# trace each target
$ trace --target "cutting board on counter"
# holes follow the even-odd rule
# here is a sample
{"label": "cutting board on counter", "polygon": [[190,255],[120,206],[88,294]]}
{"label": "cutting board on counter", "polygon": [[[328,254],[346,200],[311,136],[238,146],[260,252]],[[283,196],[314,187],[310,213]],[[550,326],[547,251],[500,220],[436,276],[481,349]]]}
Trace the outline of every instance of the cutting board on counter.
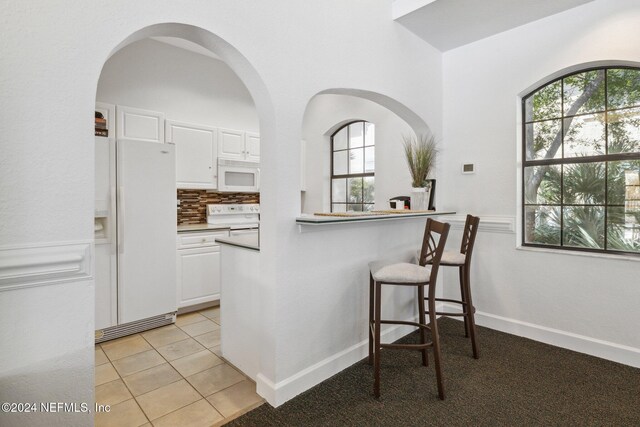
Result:
{"label": "cutting board on counter", "polygon": [[376,216],[398,214],[405,214],[428,213],[436,211],[422,210],[379,210],[381,211],[361,212],[347,212],[313,213],[317,216],[340,217],[355,217]]}

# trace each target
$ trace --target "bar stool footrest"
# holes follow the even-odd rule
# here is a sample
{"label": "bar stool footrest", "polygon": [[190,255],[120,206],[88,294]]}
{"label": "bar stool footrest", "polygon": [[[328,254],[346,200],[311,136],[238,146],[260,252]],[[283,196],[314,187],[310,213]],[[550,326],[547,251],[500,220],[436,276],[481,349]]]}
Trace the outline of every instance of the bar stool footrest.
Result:
{"label": "bar stool footrest", "polygon": [[[434,346],[432,341],[426,343],[412,344],[404,344],[384,343],[380,343],[380,348],[398,349],[411,350],[423,350]],[[428,325],[422,324],[418,322],[409,321],[391,320],[380,320],[380,324],[392,324],[405,325],[417,327],[426,330],[431,331],[431,329]],[[374,322],[370,322],[370,329],[373,334],[375,331],[375,326]]]}

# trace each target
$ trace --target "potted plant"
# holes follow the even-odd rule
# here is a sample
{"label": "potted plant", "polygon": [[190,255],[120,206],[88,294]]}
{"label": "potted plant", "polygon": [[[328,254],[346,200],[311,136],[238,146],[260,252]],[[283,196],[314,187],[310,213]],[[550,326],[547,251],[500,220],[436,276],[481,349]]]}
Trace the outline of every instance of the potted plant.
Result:
{"label": "potted plant", "polygon": [[435,161],[438,150],[435,138],[432,134],[423,134],[416,136],[403,136],[405,154],[412,180],[411,210],[427,210],[428,206],[431,188],[428,178],[429,175],[435,167]]}

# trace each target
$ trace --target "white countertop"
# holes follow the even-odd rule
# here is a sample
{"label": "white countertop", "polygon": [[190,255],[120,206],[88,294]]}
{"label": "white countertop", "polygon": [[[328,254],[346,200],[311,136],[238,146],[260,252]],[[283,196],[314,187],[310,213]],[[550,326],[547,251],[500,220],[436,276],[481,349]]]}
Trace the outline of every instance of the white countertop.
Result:
{"label": "white countertop", "polygon": [[296,218],[296,223],[300,225],[324,225],[340,223],[346,223],[370,221],[382,221],[395,220],[412,219],[424,217],[455,214],[455,211],[422,211],[410,212],[404,211],[404,213],[361,213],[355,212],[351,213],[347,216],[332,216],[305,214]]}
{"label": "white countertop", "polygon": [[229,245],[252,250],[258,251],[260,250],[259,243],[259,237],[258,233],[251,233],[249,234],[243,234],[227,237],[220,237],[215,239],[217,244],[218,243],[225,245]]}
{"label": "white countertop", "polygon": [[222,230],[229,229],[229,226],[224,226],[205,223],[198,224],[186,224],[178,225],[177,228],[178,233],[187,232],[203,231]]}

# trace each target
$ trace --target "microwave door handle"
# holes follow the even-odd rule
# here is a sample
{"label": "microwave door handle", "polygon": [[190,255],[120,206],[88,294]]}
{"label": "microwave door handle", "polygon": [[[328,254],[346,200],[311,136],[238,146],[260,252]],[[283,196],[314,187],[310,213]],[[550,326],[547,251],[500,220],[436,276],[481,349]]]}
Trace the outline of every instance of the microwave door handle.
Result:
{"label": "microwave door handle", "polygon": [[256,191],[259,191],[260,189],[260,168],[257,168],[256,171],[257,171],[256,176]]}

